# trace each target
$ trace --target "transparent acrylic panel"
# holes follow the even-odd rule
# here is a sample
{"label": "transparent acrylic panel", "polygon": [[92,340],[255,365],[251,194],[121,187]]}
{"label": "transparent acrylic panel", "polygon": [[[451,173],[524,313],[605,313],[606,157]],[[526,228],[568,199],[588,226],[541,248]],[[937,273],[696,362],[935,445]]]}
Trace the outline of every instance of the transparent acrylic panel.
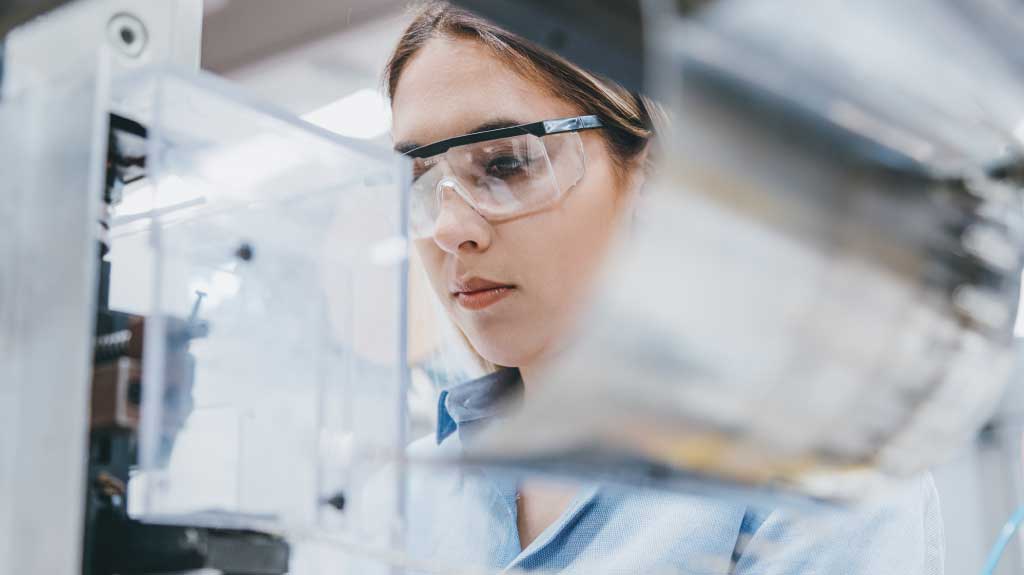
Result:
{"label": "transparent acrylic panel", "polygon": [[147,313],[138,473],[131,482],[132,513],[148,521],[283,530],[291,537],[360,524],[340,504],[394,457],[403,437],[402,412],[405,253],[399,164],[390,152],[334,136],[246,99],[229,85],[212,77],[164,71],[139,84],[154,95],[149,123],[147,181],[124,188],[124,198],[112,222],[113,250],[128,273],[115,271],[111,287],[112,305]]}

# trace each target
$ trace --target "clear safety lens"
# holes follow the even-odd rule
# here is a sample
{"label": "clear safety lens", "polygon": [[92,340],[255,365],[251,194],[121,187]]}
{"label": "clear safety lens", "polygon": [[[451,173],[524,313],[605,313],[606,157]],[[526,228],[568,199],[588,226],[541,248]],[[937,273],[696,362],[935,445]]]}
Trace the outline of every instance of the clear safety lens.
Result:
{"label": "clear safety lens", "polygon": [[455,147],[440,155],[414,159],[410,221],[413,237],[421,238],[433,235],[437,219],[446,202],[460,201],[465,203],[488,221],[499,221],[540,210],[556,202],[583,177],[584,169],[582,141],[576,132],[539,137],[527,134]]}

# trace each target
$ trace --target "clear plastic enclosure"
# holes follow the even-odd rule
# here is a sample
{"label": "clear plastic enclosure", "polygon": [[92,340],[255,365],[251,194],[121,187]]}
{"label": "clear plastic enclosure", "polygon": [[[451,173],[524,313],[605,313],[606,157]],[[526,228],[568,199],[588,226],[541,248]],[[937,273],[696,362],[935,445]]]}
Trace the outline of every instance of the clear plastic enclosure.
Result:
{"label": "clear plastic enclosure", "polygon": [[150,77],[137,88],[153,94],[148,123],[147,178],[126,188],[112,222],[112,306],[146,316],[139,468],[130,488],[132,514],[150,522],[263,529],[295,536],[314,530],[338,530],[346,527],[345,497],[369,478],[391,482],[376,463],[391,461],[404,442],[403,408],[405,250],[400,162],[388,151],[346,140],[247,100],[227,84],[212,77],[164,71]]}

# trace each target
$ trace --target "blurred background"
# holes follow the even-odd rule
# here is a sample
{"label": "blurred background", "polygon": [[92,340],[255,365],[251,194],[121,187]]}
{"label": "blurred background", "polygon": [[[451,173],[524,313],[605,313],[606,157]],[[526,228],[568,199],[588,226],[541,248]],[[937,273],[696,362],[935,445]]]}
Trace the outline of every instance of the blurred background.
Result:
{"label": "blurred background", "polygon": [[407,2],[400,0],[359,1],[303,0],[294,4],[266,0],[228,1],[214,0],[205,3],[202,39],[202,67],[240,84],[253,93],[299,116],[309,115],[313,122],[331,126],[340,133],[364,138],[389,147],[389,110],[382,97],[380,89],[381,73],[392,48],[409,20]]}

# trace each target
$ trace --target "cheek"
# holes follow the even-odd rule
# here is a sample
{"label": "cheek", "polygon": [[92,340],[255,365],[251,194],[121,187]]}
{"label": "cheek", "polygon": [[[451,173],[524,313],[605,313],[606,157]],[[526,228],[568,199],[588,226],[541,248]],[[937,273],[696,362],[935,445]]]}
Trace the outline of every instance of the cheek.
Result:
{"label": "cheek", "polygon": [[602,180],[603,173],[598,172],[580,182],[556,209],[537,215],[535,225],[520,235],[530,248],[524,253],[529,261],[521,263],[538,293],[544,297],[546,310],[560,312],[573,306],[587,291],[596,271],[602,263],[620,220],[618,194],[610,180]]}
{"label": "cheek", "polygon": [[570,191],[557,214],[560,220],[558,227],[559,243],[565,248],[563,258],[570,260],[569,264],[582,272],[589,272],[603,261],[607,247],[614,235],[621,217],[623,192],[617,190],[616,181],[607,162],[591,161],[587,167],[587,173],[578,185]]}

